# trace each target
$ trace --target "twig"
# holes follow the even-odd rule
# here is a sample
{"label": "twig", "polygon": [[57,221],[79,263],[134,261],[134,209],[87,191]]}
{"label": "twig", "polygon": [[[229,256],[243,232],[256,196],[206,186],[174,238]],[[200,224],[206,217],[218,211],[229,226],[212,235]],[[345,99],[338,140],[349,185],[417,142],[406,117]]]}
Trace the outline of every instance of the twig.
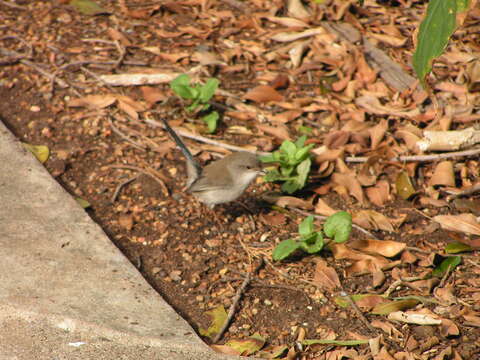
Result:
{"label": "twig", "polygon": [[16,9],[23,10],[28,10],[28,8],[12,3],[8,1],[0,0],[0,4],[9,7]]}
{"label": "twig", "polygon": [[131,145],[140,150],[145,151],[146,149],[147,148],[143,145],[131,139],[126,135],[123,133],[116,127],[115,126],[112,121],[111,118],[108,118],[108,120],[113,132],[115,133],[123,139],[130,143]]}
{"label": "twig", "polygon": [[[228,144],[223,143],[215,140],[191,133],[182,129],[174,128],[174,129],[181,137],[192,139],[196,141],[224,148],[233,151],[237,151],[235,152],[241,151],[248,152],[261,155],[266,155],[270,153],[250,150],[236,146]],[[145,119],[146,123],[155,127],[164,129],[164,125],[157,121],[152,119]]]}
{"label": "twig", "polygon": [[124,169],[131,170],[139,172],[152,178],[159,184],[165,196],[169,196],[169,192],[163,180],[161,179],[156,175],[152,173],[153,169],[143,169],[139,167],[131,165],[115,164],[111,165],[107,166],[111,168]]}
{"label": "twig", "polygon": [[116,93],[115,89],[105,82],[95,73],[83,66],[81,66],[81,70],[94,78],[99,82],[103,84],[106,87],[113,93]]}
{"label": "twig", "polygon": [[[434,161],[444,159],[448,159],[458,157],[467,157],[474,156],[480,154],[480,148],[468,150],[453,152],[442,153],[429,155],[401,156],[391,158],[385,160],[392,162],[423,162]],[[345,160],[346,162],[359,163],[363,163],[368,161],[370,157],[346,157]]]}
{"label": "twig", "polygon": [[[310,216],[310,215],[319,220],[325,220],[328,218],[325,216],[318,215],[293,207],[288,207],[292,210],[298,213],[306,216]],[[368,236],[369,237],[373,239],[377,239],[377,237],[365,229],[356,224],[352,224],[352,227]]]}
{"label": "twig", "polygon": [[8,50],[1,48],[0,49],[0,54],[2,55],[14,57],[18,58],[20,59],[18,61],[22,64],[30,67],[48,79],[52,81],[54,81],[60,86],[63,88],[67,88],[69,85],[64,81],[60,79],[56,79],[53,74],[50,73],[45,70],[36,64],[29,60],[23,59],[23,55],[17,52]]}
{"label": "twig", "polygon": [[413,251],[425,254],[431,254],[431,251],[424,250],[416,247],[412,247],[408,246],[407,245],[406,250]]}
{"label": "twig", "polygon": [[262,259],[252,272],[249,272],[245,278],[240,288],[238,289],[231,305],[228,312],[227,318],[225,322],[222,327],[213,340],[213,343],[217,343],[221,338],[228,327],[235,313],[235,311],[242,296],[252,279],[252,277],[263,265],[263,261]]}
{"label": "twig", "polygon": [[346,293],[342,286],[342,290],[340,294],[342,297],[346,298],[349,303],[359,319],[363,322],[366,327],[372,332],[376,334],[378,330],[374,328],[366,318],[361,311],[357,305],[350,296],[350,295]]}
{"label": "twig", "polygon": [[126,180],[118,185],[115,190],[113,195],[112,196],[111,201],[113,204],[116,200],[118,196],[120,191],[124,186],[137,179],[140,175],[138,174]]}
{"label": "twig", "polygon": [[411,282],[415,281],[422,280],[425,278],[423,277],[409,277],[407,278],[399,279],[394,281],[387,289],[383,294],[384,295],[387,297],[389,297],[393,291],[394,291],[397,286],[404,284],[406,285],[407,282]]}
{"label": "twig", "polygon": [[451,198],[454,199],[459,197],[468,196],[473,194],[476,192],[480,191],[480,183],[476,183],[478,184],[473,185],[470,187],[459,192],[455,193],[453,193],[449,191],[444,191],[451,195]]}
{"label": "twig", "polygon": [[445,284],[446,281],[451,273],[451,272],[453,268],[451,264],[450,264],[447,269],[438,286],[439,288],[443,288]]}

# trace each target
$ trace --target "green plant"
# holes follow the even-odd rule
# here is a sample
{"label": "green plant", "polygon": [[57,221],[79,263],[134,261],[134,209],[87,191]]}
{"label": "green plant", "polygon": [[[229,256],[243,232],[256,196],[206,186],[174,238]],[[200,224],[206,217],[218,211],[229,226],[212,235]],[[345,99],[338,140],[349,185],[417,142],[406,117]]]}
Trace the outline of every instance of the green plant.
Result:
{"label": "green plant", "polygon": [[265,163],[275,162],[279,164],[279,169],[270,170],[265,177],[265,181],[270,182],[279,181],[283,181],[282,187],[282,191],[291,194],[304,187],[311,167],[310,150],[314,145],[312,144],[305,146],[306,136],[302,136],[295,142],[289,141],[287,140],[283,142],[279,150],[272,153],[272,154],[260,157],[260,160]]}
{"label": "green plant", "polygon": [[350,214],[344,211],[340,211],[328,217],[323,226],[323,235],[321,230],[315,231],[313,222],[314,218],[313,216],[309,216],[302,221],[298,228],[299,238],[295,239],[288,239],[281,242],[275,247],[272,256],[275,261],[282,260],[293,254],[296,250],[302,250],[310,254],[317,253],[321,251],[326,243],[324,240],[324,235],[338,243],[344,242],[348,240],[352,227],[352,219]]}
{"label": "green plant", "polygon": [[467,11],[472,4],[471,0],[432,0],[428,2],[427,11],[419,29],[417,47],[413,55],[412,61],[414,69],[423,87],[426,87],[425,77],[431,71],[433,60],[441,55],[448,43],[451,36],[459,25],[459,14]]}
{"label": "green plant", "polygon": [[[205,84],[193,83],[192,85],[190,77],[186,74],[181,74],[170,82],[170,88],[180,97],[186,100],[190,100],[191,104],[186,107],[186,111],[191,112],[199,110],[204,112],[209,110],[210,106],[209,102],[213,96],[219,84],[219,80],[214,78],[209,78]],[[206,123],[209,133],[212,133],[216,130],[219,117],[218,111],[212,111],[201,118]]]}

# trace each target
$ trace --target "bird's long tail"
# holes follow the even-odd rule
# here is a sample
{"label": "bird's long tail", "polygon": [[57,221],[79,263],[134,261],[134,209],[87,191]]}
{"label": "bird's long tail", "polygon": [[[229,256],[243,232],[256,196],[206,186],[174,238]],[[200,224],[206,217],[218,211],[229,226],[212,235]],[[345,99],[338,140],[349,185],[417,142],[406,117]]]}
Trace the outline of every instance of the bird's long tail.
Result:
{"label": "bird's long tail", "polygon": [[166,120],[163,118],[161,119],[165,126],[165,129],[169,134],[175,142],[182,152],[186,159],[187,175],[188,176],[187,181],[187,188],[189,188],[193,182],[199,178],[201,174],[202,168],[198,162],[193,156],[183,141],[178,135],[170,126]]}

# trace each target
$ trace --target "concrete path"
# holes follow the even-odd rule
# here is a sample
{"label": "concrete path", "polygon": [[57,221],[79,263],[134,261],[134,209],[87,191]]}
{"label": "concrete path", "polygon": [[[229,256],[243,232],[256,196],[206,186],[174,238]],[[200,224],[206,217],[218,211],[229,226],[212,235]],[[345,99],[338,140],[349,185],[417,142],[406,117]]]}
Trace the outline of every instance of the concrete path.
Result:
{"label": "concrete path", "polygon": [[71,196],[63,190],[36,159],[24,149],[0,121],[0,359],[42,360],[77,359],[163,359],[168,360],[193,359],[197,360],[234,359],[216,354],[198,338],[192,329],[150,286]]}

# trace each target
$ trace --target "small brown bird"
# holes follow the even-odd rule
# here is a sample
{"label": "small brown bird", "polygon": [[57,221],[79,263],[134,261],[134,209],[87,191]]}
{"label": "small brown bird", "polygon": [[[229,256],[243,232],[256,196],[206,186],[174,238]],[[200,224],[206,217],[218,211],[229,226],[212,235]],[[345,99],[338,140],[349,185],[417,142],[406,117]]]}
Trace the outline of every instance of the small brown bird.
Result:
{"label": "small brown bird", "polygon": [[264,174],[261,164],[256,155],[246,152],[236,152],[226,156],[218,161],[213,162],[202,168],[200,164],[194,158],[182,140],[170,126],[166,120],[162,119],[167,131],[179,147],[186,158],[187,176],[187,190],[191,193],[201,202],[212,208],[217,204],[225,203],[233,201],[240,197],[252,181],[258,176]]}

